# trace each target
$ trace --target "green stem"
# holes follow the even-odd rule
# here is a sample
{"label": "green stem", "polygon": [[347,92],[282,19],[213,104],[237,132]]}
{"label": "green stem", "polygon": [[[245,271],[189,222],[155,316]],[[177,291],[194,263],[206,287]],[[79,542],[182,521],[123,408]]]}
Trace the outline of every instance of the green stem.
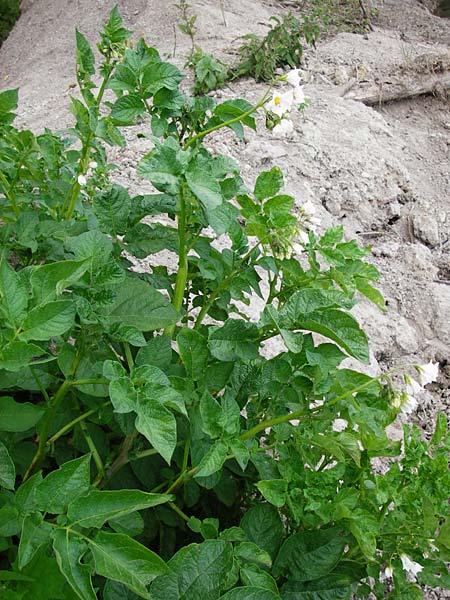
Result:
{"label": "green stem", "polygon": [[98,407],[90,410],[82,414],[68,423],[50,438],[47,441],[47,445],[50,445],[54,443],[61,437],[69,431],[77,424],[83,421],[93,414],[95,414],[99,410],[109,405],[110,403],[109,401],[102,404]]}
{"label": "green stem", "polygon": [[127,435],[123,443],[120,451],[116,458],[110,467],[107,471],[105,477],[100,480],[95,484],[100,487],[101,487],[114,476],[114,474],[129,462],[129,452],[133,445],[134,441],[138,434],[138,432],[136,429]]}
{"label": "green stem", "polygon": [[[184,295],[188,273],[188,262],[186,240],[186,222],[187,218],[186,209],[186,203],[183,189],[180,195],[180,210],[178,218],[178,228],[179,250],[178,254],[179,258],[178,263],[178,270],[175,285],[172,303],[178,314],[183,306]],[[176,326],[172,325],[166,329],[164,332],[172,338],[175,327]]]}
{"label": "green stem", "polygon": [[3,192],[5,196],[9,201],[13,210],[15,216],[19,218],[20,212],[14,194],[6,178],[0,170],[0,180],[3,184]]}
{"label": "green stem", "polygon": [[69,390],[72,384],[70,380],[65,380],[51,400],[48,408],[43,418],[42,426],[40,431],[39,438],[38,448],[24,476],[23,481],[26,481],[39,467],[45,455],[49,431],[57,411],[63,399]]}
{"label": "green stem", "polygon": [[83,435],[90,450],[97,468],[98,474],[101,478],[105,478],[105,471],[104,467],[103,462],[93,440],[84,421],[80,421],[80,427],[82,431]]}
{"label": "green stem", "polygon": [[231,273],[224,278],[218,286],[211,294],[208,300],[202,307],[197,317],[196,321],[194,325],[194,329],[198,329],[213,304],[222,291],[226,288],[228,284],[240,271],[251,255],[261,243],[259,240],[258,243],[249,250],[242,258],[239,262],[239,267],[234,269]]}
{"label": "green stem", "polygon": [[197,134],[187,141],[183,149],[185,150],[191,146],[194,142],[202,138],[211,133],[220,129],[231,125],[236,122],[241,121],[252,114],[267,103],[269,94],[271,90],[270,86],[261,100],[257,104],[252,106],[249,110],[225,122],[219,124]]}
{"label": "green stem", "polygon": [[173,502],[168,502],[168,506],[185,521],[187,522],[191,519]]}
{"label": "green stem", "polygon": [[[71,187],[67,198],[63,206],[63,211],[67,208],[65,215],[65,220],[70,220],[72,217],[75,209],[76,203],[81,186],[78,181],[78,177],[82,175],[84,176],[88,169],[91,146],[92,139],[96,136],[93,131],[89,131],[83,143],[82,150],[82,154],[80,159],[79,168],[77,172],[77,177]],[[104,93],[112,71],[112,69],[108,69],[108,75],[104,77],[95,102],[97,108],[100,106]],[[106,64],[110,65],[110,58],[108,57]]]}
{"label": "green stem", "polygon": [[95,384],[100,385],[108,385],[110,380],[102,379],[90,378],[92,379],[84,379],[70,381],[72,386],[93,385]]}
{"label": "green stem", "polygon": [[123,342],[123,345],[128,366],[130,371],[132,370],[134,366],[134,362],[129,343],[127,342]]}

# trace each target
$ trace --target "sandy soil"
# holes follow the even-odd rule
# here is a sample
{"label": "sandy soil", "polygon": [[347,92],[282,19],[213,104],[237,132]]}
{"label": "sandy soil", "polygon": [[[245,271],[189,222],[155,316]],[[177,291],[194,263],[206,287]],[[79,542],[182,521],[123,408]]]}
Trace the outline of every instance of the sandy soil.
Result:
{"label": "sandy soil", "polygon": [[[433,0],[365,0],[377,13],[370,34],[341,33],[324,39],[315,49],[307,48],[304,58],[305,89],[312,102],[304,116],[295,116],[295,132],[290,140],[275,139],[267,130],[250,136],[241,144],[225,132],[211,141],[212,147],[234,156],[242,166],[244,176],[250,183],[258,171],[278,164],[286,174],[287,190],[296,196],[299,206],[309,199],[315,204],[324,227],[343,222],[348,237],[355,237],[373,247],[373,260],[382,273],[381,287],[390,308],[384,315],[364,301],[355,311],[370,336],[373,351],[372,372],[400,362],[439,360],[443,371],[439,382],[424,399],[412,419],[429,432],[437,410],[450,411],[450,103],[443,97],[426,96],[371,108],[340,95],[350,78],[376,81],[388,75],[413,73],[424,55],[450,53],[450,20],[432,15]],[[23,0],[23,14],[0,51],[0,89],[21,87],[19,124],[35,130],[62,127],[71,122],[67,107],[74,82],[74,27],[78,27],[93,42],[101,23],[115,2],[107,0]],[[226,25],[217,0],[198,0],[191,2],[198,17],[197,44],[231,62],[242,35],[251,32],[262,33],[269,17],[293,8],[295,2],[272,0],[227,0],[224,4]],[[126,25],[182,68],[190,41],[177,30],[178,12],[173,3],[154,0],[119,0],[118,4]],[[130,130],[128,147],[112,154],[120,166],[119,181],[137,191],[144,185],[136,177],[133,169],[146,147]],[[216,95],[223,97],[241,96],[253,101],[259,97],[265,86],[242,80]],[[427,599],[450,598],[447,592],[429,592]]]}

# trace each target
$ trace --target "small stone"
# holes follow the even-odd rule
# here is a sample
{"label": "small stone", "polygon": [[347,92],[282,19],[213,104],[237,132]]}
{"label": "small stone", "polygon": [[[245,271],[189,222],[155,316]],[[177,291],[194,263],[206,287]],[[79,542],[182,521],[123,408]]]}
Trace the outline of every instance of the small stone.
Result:
{"label": "small stone", "polygon": [[428,215],[418,214],[413,217],[413,225],[414,235],[420,240],[431,247],[435,247],[439,245],[440,241],[438,224],[436,220]]}
{"label": "small stone", "polygon": [[334,82],[338,85],[342,85],[348,82],[349,81],[349,77],[348,73],[344,67],[342,66],[337,66],[334,73]]}

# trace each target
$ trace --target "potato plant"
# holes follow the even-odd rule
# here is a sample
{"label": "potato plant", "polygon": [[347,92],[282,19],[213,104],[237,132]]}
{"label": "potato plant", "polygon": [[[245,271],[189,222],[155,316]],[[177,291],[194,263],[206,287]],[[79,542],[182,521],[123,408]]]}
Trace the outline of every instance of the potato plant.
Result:
{"label": "potato plant", "polygon": [[[219,103],[210,97],[191,97],[179,89],[183,74],[142,40],[132,44],[116,8],[102,31],[98,47],[103,60],[96,70],[93,50],[81,32],[76,32],[76,58],[79,95],[70,99],[75,125],[66,131],[35,133],[13,127],[18,90],[0,93],[0,591],[2,600],[136,600],[338,600],[373,593],[378,599],[422,598],[421,585],[450,587],[445,561],[450,560],[449,476],[447,467],[450,441],[445,415],[439,415],[433,437],[425,442],[417,428],[405,426],[403,443],[389,439],[385,429],[402,412],[414,406],[412,394],[437,377],[437,365],[412,365],[421,382],[406,374],[404,391],[394,389],[391,373],[374,378],[340,364],[348,357],[369,363],[368,338],[350,312],[361,293],[383,308],[383,298],[373,285],[379,273],[366,259],[368,252],[336,227],[318,236],[306,210],[295,210],[294,198],[283,192],[283,175],[278,166],[256,175],[251,190],[244,185],[237,163],[204,145],[220,129],[229,128],[242,139],[245,128],[256,129],[256,114],[267,112],[267,123],[276,127],[288,118],[270,89],[255,106],[240,98]],[[111,180],[106,146],[125,145],[122,127],[138,124],[149,148],[136,166],[137,174],[152,185],[154,192],[135,196]],[[258,296],[265,306],[256,319],[250,319],[245,308]],[[163,250],[173,253],[176,270],[161,264],[156,255]],[[134,272],[130,257],[146,258],[150,268],[144,273]],[[262,350],[276,340],[271,358]],[[297,86],[294,74],[281,83]]]}

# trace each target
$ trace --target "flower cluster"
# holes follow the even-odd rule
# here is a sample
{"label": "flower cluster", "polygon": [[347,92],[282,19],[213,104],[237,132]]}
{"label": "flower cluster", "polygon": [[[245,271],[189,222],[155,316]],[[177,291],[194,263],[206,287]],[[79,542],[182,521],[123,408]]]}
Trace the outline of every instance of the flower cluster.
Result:
{"label": "flower cluster", "polygon": [[303,88],[300,84],[300,75],[298,69],[294,69],[281,79],[290,84],[291,88],[282,93],[276,92],[270,101],[265,105],[266,113],[266,123],[269,129],[272,129],[274,134],[280,136],[286,136],[293,132],[293,123],[288,117],[294,105],[303,108],[307,103],[307,99],[304,94]]}
{"label": "flower cluster", "polygon": [[405,414],[411,414],[416,408],[418,403],[416,396],[423,392],[425,385],[437,381],[439,370],[439,364],[431,361],[424,365],[415,364],[414,366],[419,376],[419,382],[407,375],[404,376],[406,386],[406,390],[395,395],[392,402],[393,409],[394,408],[400,409],[400,411]]}

